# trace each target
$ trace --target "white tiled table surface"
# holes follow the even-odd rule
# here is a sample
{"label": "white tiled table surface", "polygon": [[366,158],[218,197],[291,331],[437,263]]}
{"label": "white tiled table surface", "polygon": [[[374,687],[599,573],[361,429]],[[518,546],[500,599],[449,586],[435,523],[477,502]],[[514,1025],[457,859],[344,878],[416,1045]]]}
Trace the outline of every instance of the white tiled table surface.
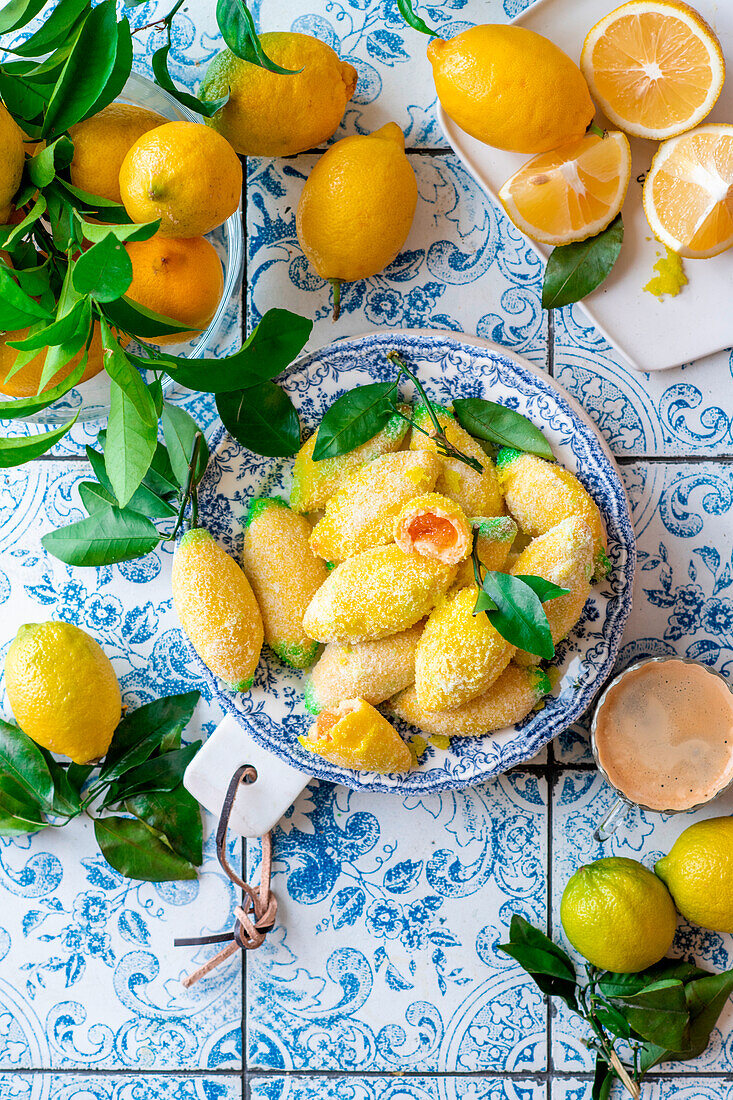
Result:
{"label": "white tiled table surface", "polygon": [[[594,771],[582,726],[560,738],[541,759],[471,792],[402,800],[313,784],[282,823],[275,838],[279,924],[261,952],[231,962],[186,994],[178,980],[194,961],[193,952],[172,949],[173,937],[230,929],[235,895],[215,860],[209,819],[206,860],[197,884],[133,885],[106,868],[85,825],[0,845],[0,1100],[299,1100],[590,1100],[590,1062],[574,1022],[547,1006],[522,972],[496,951],[514,910],[560,934],[557,911],[564,883],[579,862],[598,856],[592,829],[609,805],[609,792]],[[329,41],[360,70],[359,92],[347,111],[343,132],[369,131],[394,117],[404,128],[421,195],[406,249],[386,273],[345,290],[341,321],[329,320],[327,287],[307,269],[296,242],[293,210],[314,155],[248,163],[244,215],[248,246],[245,296],[250,323],[275,304],[317,316],[311,346],[379,326],[434,326],[478,333],[518,351],[562,381],[594,418],[617,456],[632,503],[640,553],[635,599],[620,660],[644,653],[700,655],[728,674],[733,643],[733,468],[731,358],[729,353],[652,377],[631,372],[575,309],[542,314],[539,262],[510,224],[485,200],[445,145],[433,117],[433,93],[422,37],[401,24],[395,0],[262,0],[252,5],[261,28],[305,30]],[[111,656],[129,704],[196,686],[171,610],[169,550],[125,566],[73,571],[42,553],[41,534],[82,514],[75,486],[90,473],[82,451],[97,429],[80,427],[56,454],[0,478],[0,661],[19,623],[57,616],[77,621],[98,636]],[[647,1100],[733,1098],[733,1009],[729,1005],[707,1054],[695,1064],[666,1067],[644,1086]],[[193,88],[219,44],[211,0],[194,0],[179,16],[171,64],[177,79]],[[653,863],[688,822],[635,814],[627,818],[609,850]],[[420,10],[447,34],[474,22],[511,18],[527,4],[518,0],[435,0]],[[698,932],[681,923],[675,948],[717,969],[733,965],[732,937]],[[213,729],[220,711],[203,702],[190,736]],[[151,2],[128,12],[134,26],[144,26],[166,8]],[[156,32],[138,37],[138,67],[147,73]],[[207,427],[216,417],[210,401],[198,397],[187,405]],[[733,813],[731,798],[706,813]]]}

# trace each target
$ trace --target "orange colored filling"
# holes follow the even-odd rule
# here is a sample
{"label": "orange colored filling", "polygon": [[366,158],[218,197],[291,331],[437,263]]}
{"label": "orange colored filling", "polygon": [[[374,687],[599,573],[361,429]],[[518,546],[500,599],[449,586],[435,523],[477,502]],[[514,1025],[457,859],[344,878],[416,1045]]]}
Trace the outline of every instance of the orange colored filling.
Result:
{"label": "orange colored filling", "polygon": [[330,735],[333,728],[339,720],[339,716],[331,712],[324,711],[318,715],[316,725],[316,732],[319,739],[330,739]]}
{"label": "orange colored filling", "polygon": [[456,530],[453,524],[449,519],[430,513],[424,513],[415,517],[410,523],[408,529],[408,535],[413,546],[428,543],[436,550],[441,552],[452,547],[456,541]]}

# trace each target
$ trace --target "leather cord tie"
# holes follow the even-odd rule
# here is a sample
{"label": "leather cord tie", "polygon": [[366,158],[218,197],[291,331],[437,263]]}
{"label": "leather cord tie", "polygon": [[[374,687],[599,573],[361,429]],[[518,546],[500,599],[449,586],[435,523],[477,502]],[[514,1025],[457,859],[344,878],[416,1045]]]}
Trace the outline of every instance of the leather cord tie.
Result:
{"label": "leather cord tie", "polygon": [[233,931],[225,934],[190,938],[181,938],[174,940],[174,946],[199,946],[226,942],[225,947],[204,964],[182,980],[184,987],[189,988],[238,951],[254,950],[263,944],[267,934],[274,926],[277,910],[277,900],[270,889],[272,866],[272,837],[270,832],[261,838],[262,857],[260,883],[254,887],[244,881],[231,866],[227,857],[227,835],[231,814],[240,786],[254,783],[258,777],[256,769],[252,765],[244,764],[237,769],[230,781],[219,819],[216,836],[216,849],[219,862],[227,877],[243,891],[243,904],[235,908],[236,923]]}

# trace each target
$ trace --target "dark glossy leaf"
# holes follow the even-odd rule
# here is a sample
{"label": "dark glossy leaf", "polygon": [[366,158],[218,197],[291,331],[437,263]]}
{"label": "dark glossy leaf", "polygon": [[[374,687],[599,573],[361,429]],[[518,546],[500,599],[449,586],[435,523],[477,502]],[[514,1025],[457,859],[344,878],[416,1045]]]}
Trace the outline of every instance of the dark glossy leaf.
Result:
{"label": "dark glossy leaf", "polygon": [[18,727],[0,719],[0,774],[8,776],[25,789],[29,797],[47,808],[52,808],[54,795],[54,782],[41,749]]}
{"label": "dark glossy leaf", "polygon": [[47,207],[46,199],[42,194],[38,193],[35,198],[32,206],[21,222],[14,226],[8,228],[7,233],[0,234],[1,248],[12,250],[15,244],[21,240],[38,220],[45,214]]}
{"label": "dark glossy leaf", "polygon": [[91,10],[90,0],[60,0],[39,29],[23,42],[14,45],[13,50],[18,55],[31,58],[44,56],[69,40],[81,21]]}
{"label": "dark glossy leaf", "polygon": [[396,393],[396,384],[392,382],[372,384],[350,390],[335,401],[327,411],[321,422],[313,455],[315,461],[339,456],[348,452],[368,441],[380,432],[394,415],[394,407],[390,398]]}
{"label": "dark glossy leaf", "polygon": [[75,338],[80,332],[86,339],[91,322],[91,307],[88,301],[78,300],[66,314],[46,327],[39,329],[23,339],[8,341],[8,346],[22,350],[35,350],[50,346],[57,346],[65,343]]}
{"label": "dark glossy leaf", "polygon": [[517,578],[507,574],[488,571],[483,579],[483,590],[496,605],[497,609],[485,612],[492,626],[503,637],[518,648],[550,660],[555,652],[548,620],[540,599],[529,586]]}
{"label": "dark glossy leaf", "polygon": [[154,52],[151,59],[151,63],[155,79],[159,86],[169,93],[181,104],[196,113],[209,118],[216,114],[228,101],[229,95],[213,101],[203,100],[178,88],[170,75],[168,67],[168,59],[170,51],[170,42]]}
{"label": "dark glossy leaf", "polygon": [[[128,505],[128,510],[139,513],[150,518],[166,518],[177,514],[177,509],[165,501],[145,483],[135,492]],[[96,501],[87,510],[91,512],[97,512],[101,510],[105,501],[114,505],[118,504],[106,473],[104,456],[91,448],[87,446],[86,451],[94,473],[100,485],[96,487]],[[152,471],[152,463],[151,469],[146,476],[146,482]],[[86,485],[95,483],[81,483]],[[106,443],[106,433],[104,435]]]}
{"label": "dark glossy leaf", "polygon": [[543,434],[532,421],[515,410],[494,402],[481,398],[459,398],[454,400],[453,405],[456,417],[460,425],[473,436],[499,446],[505,446],[528,453],[534,454],[550,461],[554,461],[554,455],[548,442]]}
{"label": "dark glossy leaf", "polygon": [[581,242],[576,242],[554,248],[548,259],[544,278],[542,296],[542,307],[546,309],[557,308],[582,300],[604,281],[612,269],[620,253],[624,230],[622,217],[619,213],[608,227],[596,236]]}
{"label": "dark glossy leaf", "polygon": [[219,393],[216,397],[216,406],[225,427],[236,440],[256,454],[272,457],[294,455],[300,447],[300,426],[297,412],[289,396],[275,382],[267,381],[248,389],[229,393]]}
{"label": "dark glossy leaf", "polygon": [[181,783],[186,768],[201,746],[202,742],[198,741],[190,745],[147,760],[143,763],[126,771],[110,789],[104,800],[104,805],[107,806],[121,802],[138,794],[172,790]]}
{"label": "dark glossy leaf", "polygon": [[179,487],[176,481],[167,451],[163,444],[159,443],[152,461],[151,466],[144,480],[144,484],[156,494],[165,495],[178,491]]}
{"label": "dark glossy leaf", "polygon": [[609,1003],[597,1001],[593,1006],[594,1015],[601,1023],[606,1030],[616,1037],[628,1040],[632,1038],[639,1038],[620,1009]]}
{"label": "dark glossy leaf", "polygon": [[499,950],[513,958],[527,971],[544,994],[548,996],[559,996],[572,1010],[578,1010],[575,993],[577,982],[574,966],[568,955],[543,933],[535,928],[520,915],[516,914],[512,918],[510,926],[510,943],[499,946]]}
{"label": "dark glossy leaf", "polygon": [[102,242],[110,233],[117,240],[123,242],[133,241],[134,242],[147,240],[154,236],[160,226],[160,220],[141,224],[94,224],[85,220],[82,224],[81,228],[84,238],[94,243]]}
{"label": "dark glossy leaf", "polygon": [[0,96],[8,110],[18,119],[23,119],[23,127],[29,137],[40,137],[41,126],[37,124],[47,103],[49,88],[42,85],[34,85],[22,78],[10,76],[0,68]]}
{"label": "dark glossy leaf", "polygon": [[276,64],[265,54],[256,30],[253,18],[244,0],[218,0],[216,11],[217,22],[223,38],[229,48],[237,57],[277,74],[292,75],[303,70],[288,70]]}
{"label": "dark glossy leaf", "polygon": [[63,438],[76,422],[76,415],[73,420],[58,428],[37,436],[9,438],[0,438],[0,468],[8,468],[21,465],[39,457],[50,449]]}
{"label": "dark glossy leaf", "polygon": [[4,331],[11,331],[29,326],[39,320],[51,321],[52,314],[21,289],[11,275],[9,270],[4,266],[0,266],[0,328]]}
{"label": "dark glossy leaf", "polygon": [[148,338],[191,331],[191,326],[182,324],[151,311],[124,296],[116,300],[105,304],[104,313],[111,325],[144,340]]}
{"label": "dark glossy leaf", "polygon": [[88,110],[84,117],[86,118],[94,116],[107,106],[116,100],[123,91],[131,72],[132,67],[133,49],[131,29],[127,18],[121,18],[116,25],[116,51],[113,67],[107,80],[96,100]]}
{"label": "dark glossy leaf", "polygon": [[647,1041],[672,1050],[683,1050],[689,1041],[689,1011],[682,982],[672,979],[664,979],[632,995],[614,998],[614,1004],[621,1007],[630,1026]]}
{"label": "dark glossy leaf", "polygon": [[7,34],[21,28],[29,23],[43,8],[46,0],[9,0],[9,2],[0,9],[0,34]]}
{"label": "dark glossy leaf", "polygon": [[187,388],[206,393],[231,392],[253,386],[277,376],[294,360],[307,342],[314,324],[311,320],[284,309],[271,309],[265,315],[239,351],[230,356],[218,359],[194,360],[183,357],[165,357],[159,363],[177,383]]}
{"label": "dark glossy leaf", "polygon": [[[196,423],[187,411],[180,406],[164,403],[162,415],[162,425],[170,466],[180,487],[184,490],[188,481],[190,461],[192,457],[195,437],[200,431]],[[202,438],[193,482],[197,484],[204,475],[209,460],[209,451],[206,441]]]}
{"label": "dark glossy leaf", "polygon": [[104,198],[85,191],[63,179],[58,179],[55,184],[63,193],[74,209],[82,211],[95,211],[95,218],[100,216],[100,211],[107,211],[109,216],[121,224],[127,224],[129,219],[124,207],[115,201]]}
{"label": "dark glossy leaf", "polygon": [[600,972],[597,983],[600,991],[605,997],[625,996],[632,995],[651,985],[655,984],[663,979],[679,980],[685,983],[697,977],[708,976],[709,972],[701,969],[692,964],[679,959],[665,959],[644,971],[636,973],[619,974],[606,971]]}
{"label": "dark glossy leaf", "polygon": [[45,146],[31,158],[27,162],[27,172],[33,184],[40,188],[44,188],[49,185],[58,171],[66,167],[71,163],[74,153],[74,147],[72,142],[67,136],[62,136]]}
{"label": "dark glossy leaf", "polygon": [[193,865],[200,866],[203,860],[203,832],[200,808],[197,802],[182,785],[172,790],[141,794],[127,800],[125,804],[126,808],[138,818],[145,822],[157,832],[163,834],[174,851]]}
{"label": "dark glossy leaf", "polygon": [[402,17],[409,26],[422,33],[431,36],[435,36],[440,35],[438,31],[432,29],[415,13],[412,0],[397,0],[397,7]]}
{"label": "dark glossy leaf", "polygon": [[118,725],[100,771],[100,777],[108,779],[117,778],[131,767],[147,759],[146,755],[135,761],[129,754],[152,737],[156,749],[165,738],[173,734],[180,735],[189,723],[200,697],[200,692],[194,691],[155,700],[136,709],[125,716]]}
{"label": "dark glossy leaf", "polygon": [[139,819],[112,816],[94,820],[94,826],[96,839],[102,853],[109,864],[121,874],[132,879],[148,881],[171,881],[197,878],[196,869],[164,843],[152,829]]}
{"label": "dark glossy leaf", "polygon": [[108,508],[78,522],[51,532],[43,537],[41,542],[48,553],[69,565],[80,566],[97,566],[135,559],[148,553],[158,545],[160,538],[158,531],[148,518],[128,509]]}
{"label": "dark glossy leaf", "polygon": [[681,1050],[669,1049],[650,1042],[645,1044],[640,1054],[640,1066],[643,1074],[655,1065],[670,1061],[686,1061],[699,1057],[708,1046],[711,1034],[733,990],[733,970],[716,975],[706,974],[701,977],[689,977],[684,987],[686,1001],[690,1016],[686,1047]]}
{"label": "dark glossy leaf", "polygon": [[46,822],[37,800],[9,774],[0,774],[0,836],[19,836],[36,832],[45,827]]}
{"label": "dark glossy leaf", "polygon": [[119,240],[110,233],[80,256],[74,265],[73,282],[77,293],[90,296],[100,302],[114,301],[123,295],[132,281],[132,262],[127,251]]}
{"label": "dark glossy leaf", "polygon": [[67,768],[61,766],[49,751],[39,746],[39,750],[44,758],[53,782],[53,797],[51,810],[54,814],[64,817],[71,817],[77,815],[81,808],[81,802],[79,791],[69,779]]}
{"label": "dark glossy leaf", "polygon": [[515,574],[516,578],[529,586],[543,603],[550,601],[560,596],[569,594],[570,590],[561,587],[539,576],[531,575],[523,575]]}
{"label": "dark glossy leaf", "polygon": [[71,390],[81,378],[85,369],[85,362],[80,362],[66,378],[56,386],[47,390],[39,397],[21,398],[5,401],[0,401],[0,418],[9,419],[28,416],[48,407]]}
{"label": "dark glossy leaf", "polygon": [[596,1061],[594,1077],[591,1095],[591,1100],[610,1100],[612,1086],[615,1079],[615,1075],[613,1071],[606,1061],[598,1054]]}
{"label": "dark glossy leaf", "polygon": [[[140,389],[134,397],[130,397],[131,385],[124,389],[113,379],[112,383],[105,452],[105,469],[116,498],[121,508],[125,508],[139,487],[149,468],[157,446],[157,421],[154,416],[154,406],[149,392],[142,382],[135,368],[126,364],[140,382]],[[145,418],[138,411],[137,402],[140,392],[144,393],[149,403]],[[127,363],[122,349],[115,358]]]}
{"label": "dark glossy leaf", "polygon": [[76,792],[81,792],[87,780],[94,770],[94,765],[83,765],[71,763],[66,770],[68,782]]}
{"label": "dark glossy leaf", "polygon": [[115,0],[102,0],[86,19],[51,97],[46,110],[43,128],[43,136],[62,132],[95,112],[95,106],[114,70],[118,46],[118,36]]}

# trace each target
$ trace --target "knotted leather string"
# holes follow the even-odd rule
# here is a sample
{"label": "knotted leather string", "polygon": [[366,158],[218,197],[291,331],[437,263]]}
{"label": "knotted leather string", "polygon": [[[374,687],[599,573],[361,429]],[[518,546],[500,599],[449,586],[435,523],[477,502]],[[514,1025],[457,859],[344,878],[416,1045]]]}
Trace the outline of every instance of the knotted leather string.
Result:
{"label": "knotted leather string", "polygon": [[182,980],[183,987],[188,988],[205,976],[239,950],[253,950],[261,946],[274,925],[277,911],[277,901],[270,888],[272,865],[272,838],[270,832],[261,838],[262,857],[260,883],[254,887],[244,881],[230,865],[227,855],[227,835],[231,814],[240,786],[254,783],[258,778],[256,769],[247,763],[237,769],[230,781],[219,819],[216,836],[216,849],[219,862],[229,879],[243,891],[244,896],[243,905],[235,907],[236,922],[233,932],[223,934],[174,940],[174,946],[197,946],[220,943],[227,943],[225,947],[204,964]]}

